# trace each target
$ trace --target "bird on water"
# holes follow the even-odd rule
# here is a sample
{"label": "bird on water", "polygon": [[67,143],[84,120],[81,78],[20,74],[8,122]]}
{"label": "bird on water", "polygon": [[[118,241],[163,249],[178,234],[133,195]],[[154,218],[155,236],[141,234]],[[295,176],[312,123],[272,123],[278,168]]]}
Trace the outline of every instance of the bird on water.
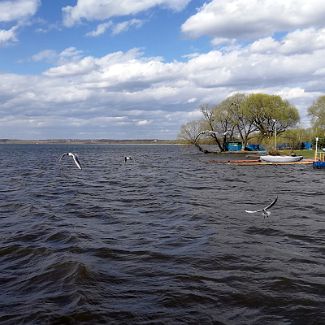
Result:
{"label": "bird on water", "polygon": [[76,165],[80,170],[82,169],[81,164],[79,160],[78,155],[70,152],[69,153],[65,153],[60,157],[59,161],[61,162],[62,158],[66,156],[71,156],[73,159]]}
{"label": "bird on water", "polygon": [[276,198],[271,202],[273,203],[271,203],[262,209],[257,210],[253,211],[249,210],[245,210],[245,212],[249,213],[253,213],[262,212],[264,218],[269,216],[271,213],[271,211],[267,211],[273,206],[274,206],[278,199],[278,196],[276,196]]}

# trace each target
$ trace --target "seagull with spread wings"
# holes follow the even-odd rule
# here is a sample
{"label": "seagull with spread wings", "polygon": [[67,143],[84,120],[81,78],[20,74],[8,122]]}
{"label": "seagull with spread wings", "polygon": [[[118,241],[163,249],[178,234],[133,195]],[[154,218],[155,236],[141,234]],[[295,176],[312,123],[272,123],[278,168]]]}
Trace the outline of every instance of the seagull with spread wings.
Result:
{"label": "seagull with spread wings", "polygon": [[245,212],[249,213],[253,213],[262,212],[262,213],[264,217],[264,218],[269,216],[271,213],[272,212],[268,211],[277,201],[278,200],[278,196],[275,196],[277,197],[273,200],[274,201],[262,209],[257,210],[253,211],[249,210],[245,210]]}
{"label": "seagull with spread wings", "polygon": [[67,156],[71,156],[73,159],[76,165],[80,170],[82,169],[81,164],[79,160],[78,155],[70,152],[69,153],[65,153],[60,157],[59,161],[61,161],[63,157]]}

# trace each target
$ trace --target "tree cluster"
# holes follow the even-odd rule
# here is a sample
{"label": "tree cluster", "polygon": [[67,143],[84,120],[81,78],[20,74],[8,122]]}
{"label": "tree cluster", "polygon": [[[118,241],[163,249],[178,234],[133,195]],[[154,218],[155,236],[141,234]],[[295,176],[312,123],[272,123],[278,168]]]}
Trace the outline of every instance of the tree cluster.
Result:
{"label": "tree cluster", "polygon": [[[227,142],[232,141],[241,141],[243,150],[254,137],[254,143],[267,143],[275,133],[279,136],[288,130],[293,129],[298,123],[300,119],[299,114],[297,109],[287,101],[282,99],[280,96],[263,94],[252,94],[248,95],[242,94],[236,94],[229,97],[214,107],[207,105],[201,105],[202,119],[190,122],[182,126],[179,134],[179,138],[196,145],[199,149],[203,151],[199,143],[202,139],[197,136],[201,132],[205,135],[205,139],[209,139],[218,146],[219,151],[227,151]],[[203,132],[206,130],[212,132]]]}
{"label": "tree cluster", "polygon": [[308,113],[311,119],[312,126],[314,135],[314,140],[316,136],[317,137],[319,138],[319,144],[321,147],[325,147],[325,96],[320,96],[308,109]]}

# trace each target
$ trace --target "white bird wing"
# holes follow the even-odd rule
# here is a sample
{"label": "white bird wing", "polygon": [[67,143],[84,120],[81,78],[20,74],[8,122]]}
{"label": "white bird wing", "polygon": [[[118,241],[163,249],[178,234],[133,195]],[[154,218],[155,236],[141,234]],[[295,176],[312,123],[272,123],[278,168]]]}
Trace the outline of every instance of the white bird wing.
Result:
{"label": "white bird wing", "polygon": [[250,213],[265,212],[266,212],[266,210],[270,208],[277,202],[278,196],[276,196],[276,197],[269,205],[262,209],[251,211],[253,210],[245,210],[245,212]]}
{"label": "white bird wing", "polygon": [[273,202],[269,204],[269,205],[264,208],[264,210],[266,210],[270,208],[277,202],[278,196],[276,196],[276,197],[273,201]]}
{"label": "white bird wing", "polygon": [[72,155],[72,156],[75,163],[79,169],[82,169],[78,156],[75,154]]}
{"label": "white bird wing", "polygon": [[64,153],[64,155],[63,153],[59,159],[59,162],[61,162],[61,160],[62,160],[64,156],[68,155],[68,153]]}
{"label": "white bird wing", "polygon": [[261,212],[264,210],[262,209],[258,210],[254,210],[256,211],[249,210],[245,210],[245,212],[250,213],[254,213]]}

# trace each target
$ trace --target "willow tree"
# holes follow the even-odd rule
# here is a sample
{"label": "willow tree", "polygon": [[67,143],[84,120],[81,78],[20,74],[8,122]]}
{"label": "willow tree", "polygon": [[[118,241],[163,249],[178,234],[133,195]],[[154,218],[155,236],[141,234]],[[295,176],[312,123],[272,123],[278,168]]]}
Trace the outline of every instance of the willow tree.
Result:
{"label": "willow tree", "polygon": [[258,130],[256,126],[255,126],[253,117],[245,111],[245,107],[246,95],[238,93],[234,95],[229,97],[217,106],[227,112],[227,124],[228,132],[231,138],[239,138],[242,143],[242,150],[246,147],[251,134]]}
{"label": "willow tree", "polygon": [[203,116],[203,119],[189,122],[181,126],[181,129],[178,136],[179,139],[185,140],[194,145],[201,151],[205,153],[210,153],[210,151],[202,148],[199,142],[199,137],[203,135],[204,136],[212,140],[218,147],[220,151],[226,151],[226,140],[228,124],[228,119],[226,111],[218,107],[213,107],[207,104],[203,104],[199,107]]}
{"label": "willow tree", "polygon": [[203,152],[208,152],[207,150],[203,150],[197,141],[200,134],[212,138],[214,143],[218,146],[220,151],[227,151],[226,144],[228,140],[240,139],[244,149],[253,133],[261,136],[262,140],[266,138],[270,138],[276,131],[279,135],[286,130],[295,126],[299,121],[299,114],[296,108],[279,96],[263,94],[252,94],[250,95],[238,94],[229,97],[216,106],[212,107],[208,105],[201,105],[200,109],[203,116],[202,120],[190,122],[182,126],[179,137],[187,140],[196,146]]}
{"label": "willow tree", "polygon": [[195,145],[199,150],[205,153],[209,152],[208,151],[202,148],[202,146],[198,143],[197,138],[198,134],[207,128],[206,123],[206,122],[202,120],[194,120],[182,125],[180,131],[178,135],[178,139],[184,140],[191,144]]}
{"label": "willow tree", "polygon": [[[181,127],[181,134],[185,134],[188,139],[202,151],[208,154],[209,150],[202,150],[197,140],[200,133],[209,138],[216,144],[221,152],[228,150],[226,147],[227,137],[232,137],[234,128],[232,124],[228,109],[225,105],[218,105],[213,107],[207,104],[203,104],[199,107],[203,116],[203,120],[197,125],[195,130],[193,127],[196,124],[187,124]],[[197,136],[193,137],[196,132]],[[188,134],[191,133],[191,136]]]}
{"label": "willow tree", "polygon": [[211,136],[218,147],[220,151],[225,151],[225,147],[221,141],[220,140],[218,136],[219,130],[218,132],[216,124],[217,120],[214,112],[216,108],[211,107],[207,104],[204,104],[200,106],[201,113],[203,114],[204,119],[207,130],[215,132],[210,135]]}
{"label": "willow tree", "polygon": [[260,133],[263,138],[267,137],[267,138],[271,137],[275,133],[280,134],[292,127],[296,126],[300,119],[299,114],[297,109],[287,101],[282,99],[280,96],[264,94],[252,94],[248,96],[243,104],[243,108],[248,119],[251,119],[253,124]]}
{"label": "willow tree", "polygon": [[224,101],[214,107],[211,107],[207,105],[201,105],[201,111],[204,117],[204,119],[209,131],[213,131],[210,133],[210,137],[213,138],[215,143],[218,147],[221,152],[227,151],[227,139],[233,138],[234,134],[234,129],[235,127],[233,123],[229,108],[226,101]]}
{"label": "willow tree", "polygon": [[308,109],[308,113],[311,118],[312,126],[314,128],[316,136],[325,137],[325,96],[320,96]]}
{"label": "willow tree", "polygon": [[216,105],[212,112],[214,130],[215,132],[217,140],[218,138],[220,151],[227,151],[227,139],[229,139],[233,138],[234,132],[234,126],[232,123],[231,115],[229,113],[228,105],[225,105],[223,101],[221,104]]}

